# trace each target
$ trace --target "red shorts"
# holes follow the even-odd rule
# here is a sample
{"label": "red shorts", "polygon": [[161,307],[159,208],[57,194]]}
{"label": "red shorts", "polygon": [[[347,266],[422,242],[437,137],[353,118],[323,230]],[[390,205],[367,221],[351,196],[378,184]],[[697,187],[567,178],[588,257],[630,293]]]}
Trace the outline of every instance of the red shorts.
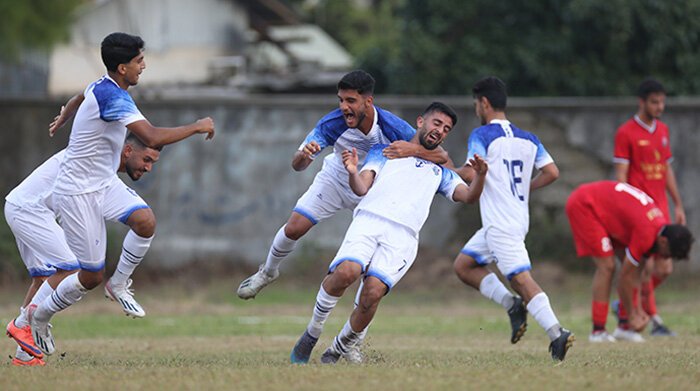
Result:
{"label": "red shorts", "polygon": [[586,195],[581,192],[574,191],[567,201],[565,209],[571,227],[578,257],[584,257],[588,256],[595,257],[605,257],[614,255],[613,244],[606,230],[600,222],[592,207],[591,202]]}

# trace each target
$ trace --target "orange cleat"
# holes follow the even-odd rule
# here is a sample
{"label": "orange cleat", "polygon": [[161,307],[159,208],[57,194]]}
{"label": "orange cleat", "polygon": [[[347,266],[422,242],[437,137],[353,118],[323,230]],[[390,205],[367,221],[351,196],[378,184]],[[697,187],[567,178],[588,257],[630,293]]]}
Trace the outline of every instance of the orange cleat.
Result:
{"label": "orange cleat", "polygon": [[15,325],[15,321],[14,319],[8,323],[6,330],[7,337],[13,338],[22,349],[29,354],[38,359],[43,359],[43,353],[36,345],[33,338],[31,329],[29,325],[20,328]]}
{"label": "orange cleat", "polygon": [[28,361],[24,361],[19,359],[15,357],[15,358],[12,359],[12,365],[17,366],[43,366],[47,363],[43,360],[35,357],[32,357],[32,359]]}

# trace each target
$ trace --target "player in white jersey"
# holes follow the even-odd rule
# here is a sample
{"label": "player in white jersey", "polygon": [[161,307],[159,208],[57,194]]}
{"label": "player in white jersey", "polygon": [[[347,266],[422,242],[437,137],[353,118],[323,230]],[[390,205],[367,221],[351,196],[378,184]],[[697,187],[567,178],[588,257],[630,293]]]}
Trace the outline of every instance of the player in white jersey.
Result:
{"label": "player in white jersey", "polygon": [[[78,261],[66,243],[63,231],[57,223],[55,213],[46,202],[65,155],[65,149],[54,155],[36,169],[6,196],[5,217],[15,237],[21,257],[32,279],[18,317],[8,324],[8,333],[15,334],[19,332],[30,333],[25,310],[31,304],[38,304],[51,294],[58,282],[52,287],[45,279],[56,274],[61,279],[79,269]],[[156,225],[155,216],[144,200],[115,175],[105,197],[104,219],[123,223],[130,227],[123,243],[122,252],[114,275],[107,286],[113,284],[117,286],[126,285],[127,289],[120,291],[105,289],[108,297],[118,302],[127,315],[141,317],[146,314],[141,307],[133,298],[130,289],[130,276],[148,250]],[[118,171],[127,173],[132,180],[136,181],[145,173],[150,171],[160,155],[159,149],[148,148],[131,134],[125,142]],[[43,360],[30,355],[18,346],[13,365],[43,365]]]}
{"label": "player in white jersey", "polygon": [[[506,119],[505,110],[507,97],[505,84],[497,77],[487,77],[477,82],[473,89],[475,111],[481,122],[482,126],[474,130],[469,137],[467,163],[457,171],[468,183],[474,176],[474,169],[469,163],[469,159],[478,154],[484,157],[489,166],[489,172],[480,202],[482,226],[466,244],[454,262],[455,272],[464,283],[478,290],[486,297],[502,305],[510,316],[512,329],[511,342],[516,344],[525,332],[527,311],[531,314],[547,333],[551,341],[549,348],[554,360],[563,360],[574,339],[572,332],[561,327],[551,307],[548,297],[531,275],[531,263],[524,242],[529,226],[529,210],[528,203],[530,191],[548,185],[558,178],[558,169],[550,155],[535,135],[516,127]],[[512,295],[496,276],[485,266],[493,262],[509,281],[511,286],[522,298]],[[531,180],[534,167],[541,171]]]}
{"label": "player in white jersey", "polygon": [[[417,157],[411,157],[389,160],[381,153],[386,145],[376,145],[370,150],[363,167],[359,172],[359,158],[356,150],[343,152],[343,162],[349,177],[349,184],[355,194],[364,197],[355,209],[353,220],[320,288],[310,323],[292,351],[290,358],[293,363],[306,363],[322,331],[323,325],[345,290],[360,277],[364,276],[358,304],[340,333],[321,357],[322,363],[336,363],[340,357],[345,357],[359,341],[373,318],[380,300],[405,274],[414,262],[418,245],[418,234],[428,216],[430,206],[435,194],[439,193],[451,200],[468,203],[476,202],[482,190],[488,165],[477,155],[471,160],[477,175],[469,188],[453,171]],[[417,120],[418,131],[410,143],[422,145],[426,149],[436,148],[445,138],[456,122],[457,118],[453,110],[442,103],[433,102]]]}
{"label": "player in white jersey", "polygon": [[375,82],[371,75],[361,70],[356,70],[343,76],[337,86],[339,102],[339,108],[324,116],[301,144],[292,161],[292,166],[297,172],[306,169],[325,147],[332,146],[334,151],[324,159],[323,166],[306,193],[301,196],[286,224],[279,229],[271,245],[265,264],[254,274],[242,282],[236,292],[241,299],[252,299],[266,286],[279,277],[279,264],[294,250],[298,240],[316,224],[343,209],[353,210],[361,199],[350,190],[341,157],[342,152],[354,148],[358,151],[358,158],[361,165],[371,147],[378,144],[392,144],[384,151],[386,157],[393,158],[416,156],[440,164],[447,162],[447,153],[441,148],[429,151],[419,145],[407,142],[415,135],[415,130],[406,122],[393,114],[373,105],[373,91]]}
{"label": "player in white jersey", "polygon": [[206,133],[206,140],[214,136],[214,124],[211,118],[201,119],[192,124],[171,128],[154,127],[141,114],[127,91],[130,86],[136,85],[145,66],[143,40],[139,37],[123,33],[111,33],[101,43],[102,59],[107,69],[107,74],[87,87],[83,93],[71,99],[61,114],[62,119],[52,125],[50,132],[75,114],[73,125],[65,157],[60,168],[51,198],[51,202],[64,231],[68,245],[80,264],[80,271],[63,279],[51,296],[35,307],[29,306],[28,311],[33,340],[21,341],[27,345],[38,344],[44,353],[52,354],[54,350],[53,342],[47,325],[53,315],[76,302],[103,280],[106,245],[106,230],[102,212],[104,205],[106,190],[119,165],[119,159],[127,129],[150,147],[158,147],[176,142],[198,133]]}

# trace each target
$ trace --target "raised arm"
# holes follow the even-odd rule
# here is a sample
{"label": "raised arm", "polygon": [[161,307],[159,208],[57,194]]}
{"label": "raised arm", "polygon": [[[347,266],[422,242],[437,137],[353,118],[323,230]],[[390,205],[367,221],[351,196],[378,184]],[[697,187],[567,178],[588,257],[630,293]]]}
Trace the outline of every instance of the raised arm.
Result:
{"label": "raised arm", "polygon": [[292,168],[296,171],[301,171],[306,169],[314,160],[313,156],[321,150],[320,145],[316,141],[312,141],[305,145],[303,149],[295,152],[292,161]]}
{"label": "raised arm", "polygon": [[668,191],[674,204],[675,208],[674,212],[675,216],[675,221],[677,224],[686,225],[686,218],[682,201],[678,190],[677,183],[674,171],[670,163],[667,164],[666,188]]}
{"label": "raised arm", "polygon": [[459,185],[455,190],[452,197],[454,201],[456,201],[470,204],[475,202],[479,199],[484,187],[486,174],[488,170],[488,164],[478,154],[473,156],[475,157],[469,160],[469,165],[465,165],[462,169],[470,168],[472,176],[469,186]]}
{"label": "raised arm", "polygon": [[152,148],[156,148],[177,142],[196,134],[201,133],[206,133],[206,140],[214,138],[214,122],[210,117],[206,117],[188,125],[170,128],[160,127],[155,127],[147,120],[139,120],[128,125],[127,129],[139,138],[143,143]]}
{"label": "raised arm", "polygon": [[548,185],[557,180],[559,176],[559,172],[558,168],[554,162],[548,164],[541,168],[539,172],[531,182],[530,189],[531,191]]}
{"label": "raised arm", "polygon": [[77,111],[79,106],[85,100],[83,93],[80,93],[70,98],[66,104],[62,106],[60,112],[49,125],[49,136],[53,137],[56,131],[59,129],[74,116]]}
{"label": "raised arm", "polygon": [[359,161],[356,148],[353,148],[352,151],[343,151],[342,155],[343,163],[349,175],[349,184],[354,193],[359,196],[363,196],[368,192],[372,185],[375,177],[375,172],[371,170],[365,170],[358,174],[358,161]]}
{"label": "raised arm", "polygon": [[449,160],[449,155],[443,148],[439,146],[433,150],[429,150],[418,144],[408,142],[401,140],[392,142],[388,147],[386,147],[383,152],[384,156],[390,159],[403,158],[413,156],[438,164],[446,164]]}

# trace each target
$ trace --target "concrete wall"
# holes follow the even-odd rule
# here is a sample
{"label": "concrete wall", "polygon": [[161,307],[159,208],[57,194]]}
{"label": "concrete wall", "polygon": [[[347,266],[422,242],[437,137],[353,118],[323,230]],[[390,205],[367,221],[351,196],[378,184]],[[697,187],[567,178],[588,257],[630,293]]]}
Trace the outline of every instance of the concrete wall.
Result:
{"label": "concrete wall", "polygon": [[[172,267],[189,261],[217,258],[256,264],[264,261],[269,244],[278,228],[285,222],[298,197],[304,192],[321,166],[320,158],[302,173],[293,172],[290,165],[292,155],[308,131],[322,115],[335,108],[336,98],[329,96],[252,96],[241,98],[194,98],[186,100],[149,101],[137,98],[137,104],[154,125],[175,126],[209,115],[216,120],[217,134],[213,141],[204,142],[203,137],[195,137],[165,148],[154,171],[135,183],[127,182],[150,203],[158,218],[157,237],[148,256],[150,262]],[[635,112],[636,104],[634,99],[514,99],[509,102],[508,118],[523,128],[535,131],[555,159],[562,173],[560,181],[532,195],[532,225],[527,244],[536,258],[573,258],[574,251],[563,207],[568,194],[580,183],[612,177],[612,146],[615,129]],[[0,112],[6,120],[0,158],[0,188],[6,193],[51,153],[64,147],[67,141],[68,127],[53,139],[48,138],[46,128],[62,101],[0,101]],[[691,229],[697,234],[700,230],[699,180],[698,175],[700,139],[697,133],[699,100],[670,99],[664,120],[669,124],[677,174]],[[456,205],[436,196],[431,214],[421,234],[421,243],[424,248],[452,258],[466,239],[479,227],[477,207]],[[445,144],[456,164],[464,162],[468,132],[477,125],[469,99],[449,97],[377,97],[375,102],[412,122],[431,100],[441,100],[458,109],[459,122]],[[313,256],[316,248],[333,250],[339,246],[351,217],[348,211],[321,223],[302,242],[301,253]],[[698,269],[698,256],[695,250],[692,269]]]}

